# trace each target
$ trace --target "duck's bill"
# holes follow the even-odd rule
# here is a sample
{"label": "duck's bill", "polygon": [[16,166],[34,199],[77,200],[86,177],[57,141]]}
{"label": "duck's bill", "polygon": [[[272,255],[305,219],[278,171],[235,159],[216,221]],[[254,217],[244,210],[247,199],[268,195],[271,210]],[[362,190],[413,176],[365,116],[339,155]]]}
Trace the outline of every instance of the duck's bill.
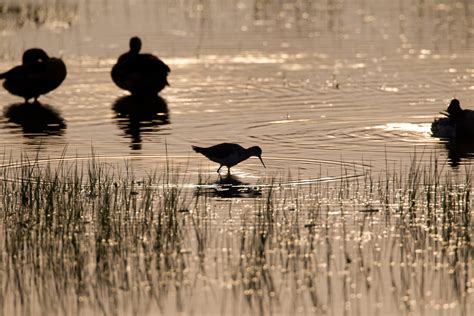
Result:
{"label": "duck's bill", "polygon": [[259,158],[261,162],[265,169],[266,167],[261,157],[259,155],[258,159]]}

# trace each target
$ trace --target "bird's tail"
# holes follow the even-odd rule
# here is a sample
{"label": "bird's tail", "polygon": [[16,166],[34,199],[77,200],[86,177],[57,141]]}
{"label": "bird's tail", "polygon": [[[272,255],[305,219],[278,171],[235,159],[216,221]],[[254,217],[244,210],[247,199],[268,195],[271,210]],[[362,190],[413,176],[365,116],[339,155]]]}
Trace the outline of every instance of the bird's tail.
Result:
{"label": "bird's tail", "polygon": [[6,77],[7,72],[3,73],[0,73],[0,79],[5,79]]}
{"label": "bird's tail", "polygon": [[202,153],[202,149],[204,149],[202,147],[194,146],[192,146],[192,148],[195,152],[200,153]]}

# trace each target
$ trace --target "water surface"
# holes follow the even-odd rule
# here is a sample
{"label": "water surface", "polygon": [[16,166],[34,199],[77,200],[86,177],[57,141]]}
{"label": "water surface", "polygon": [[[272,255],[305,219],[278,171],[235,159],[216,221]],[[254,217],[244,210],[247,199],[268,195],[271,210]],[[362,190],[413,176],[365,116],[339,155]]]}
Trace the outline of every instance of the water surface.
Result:
{"label": "water surface", "polygon": [[[62,56],[70,72],[62,86],[39,100],[59,112],[68,125],[62,133],[31,134],[11,123],[3,123],[2,140],[4,153],[39,152],[41,156],[55,158],[67,147],[67,155],[90,156],[92,147],[97,156],[124,157],[132,160],[137,170],[147,170],[159,163],[166,150],[175,161],[188,162],[189,172],[212,172],[216,167],[191,151],[191,143],[204,146],[226,141],[261,146],[268,164],[267,170],[263,170],[256,159],[235,167],[235,171],[254,176],[275,172],[289,172],[310,178],[319,173],[321,161],[364,161],[377,168],[389,161],[407,160],[415,152],[436,152],[447,158],[447,144],[430,136],[430,124],[452,97],[457,97],[466,108],[473,104],[474,77],[472,4],[467,2],[409,1],[337,1],[307,2],[227,1],[217,4],[206,0],[186,3],[137,1],[47,2],[43,5],[11,1],[3,4],[1,68],[7,69],[18,63],[25,47],[41,46],[54,56]],[[125,94],[112,83],[109,72],[118,55],[127,50],[128,40],[131,35],[140,35],[144,43],[143,50],[157,54],[171,67],[170,84],[161,94],[169,109],[166,119],[153,122],[128,122],[113,110],[114,104]],[[0,100],[4,110],[20,100],[1,89]],[[468,159],[458,158],[463,163],[470,163]]]}

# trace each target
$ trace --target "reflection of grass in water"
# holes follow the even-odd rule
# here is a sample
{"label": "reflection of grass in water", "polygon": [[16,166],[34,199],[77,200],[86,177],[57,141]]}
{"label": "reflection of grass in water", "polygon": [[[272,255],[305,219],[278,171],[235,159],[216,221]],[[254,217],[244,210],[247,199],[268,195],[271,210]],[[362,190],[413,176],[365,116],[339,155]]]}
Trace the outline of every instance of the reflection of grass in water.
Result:
{"label": "reflection of grass in water", "polygon": [[427,312],[446,309],[466,315],[472,312],[472,225],[470,221],[471,189],[470,169],[460,175],[443,169],[435,159],[424,166],[415,157],[408,168],[387,165],[385,173],[377,176],[367,169],[363,178],[354,181],[342,180],[338,183],[319,183],[306,187],[281,188],[276,184],[263,191],[261,198],[248,200],[231,199],[220,201],[204,196],[186,197],[182,179],[176,178],[170,168],[137,181],[128,165],[121,171],[97,160],[86,165],[61,163],[57,166],[40,166],[34,161],[23,160],[20,168],[4,169],[1,184],[2,211],[1,298],[2,309],[8,313],[16,310],[25,313],[79,313],[92,311],[111,314],[169,312],[204,313],[209,310],[224,314],[236,311],[251,313],[344,312],[367,314],[401,311]]}
{"label": "reflection of grass in water", "polygon": [[0,2],[0,16],[4,21],[0,25],[0,29],[4,28],[6,21],[13,20],[16,27],[23,27],[29,24],[40,26],[49,24],[51,27],[56,28],[67,29],[77,20],[78,10],[78,5],[73,3],[66,3],[66,1],[41,1],[41,3],[36,3],[39,1],[8,1],[6,2]]}

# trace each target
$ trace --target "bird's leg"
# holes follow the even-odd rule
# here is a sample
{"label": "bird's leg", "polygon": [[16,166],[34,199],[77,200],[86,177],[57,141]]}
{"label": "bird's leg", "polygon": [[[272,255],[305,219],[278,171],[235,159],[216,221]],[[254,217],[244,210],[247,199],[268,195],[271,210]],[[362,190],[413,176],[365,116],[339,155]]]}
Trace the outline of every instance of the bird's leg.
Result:
{"label": "bird's leg", "polygon": [[223,165],[219,165],[221,166],[218,168],[217,172],[218,174]]}
{"label": "bird's leg", "polygon": [[228,175],[230,175],[230,167],[226,167],[228,168]]}

